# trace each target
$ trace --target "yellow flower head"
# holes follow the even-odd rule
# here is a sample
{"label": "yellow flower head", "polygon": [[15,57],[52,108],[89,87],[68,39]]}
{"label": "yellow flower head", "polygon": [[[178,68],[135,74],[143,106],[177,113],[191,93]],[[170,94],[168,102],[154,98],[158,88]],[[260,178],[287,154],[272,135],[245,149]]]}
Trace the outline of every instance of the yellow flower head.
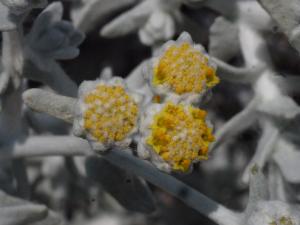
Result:
{"label": "yellow flower head", "polygon": [[158,58],[154,61],[151,84],[154,89],[168,89],[168,91],[177,95],[192,94],[203,94],[205,91],[219,83],[219,79],[216,74],[216,69],[199,45],[193,45],[191,38],[187,33],[183,33],[177,41],[167,45]]}
{"label": "yellow flower head", "polygon": [[120,82],[115,82],[109,83],[99,82],[98,84],[94,84],[88,88],[89,90],[83,94],[81,101],[82,115],[81,124],[85,134],[92,140],[105,146],[120,142],[127,141],[129,136],[137,129],[138,116],[139,112],[138,103],[135,97],[125,89],[125,86]]}
{"label": "yellow flower head", "polygon": [[170,166],[172,170],[185,172],[189,170],[193,162],[207,159],[208,149],[210,143],[215,140],[212,134],[212,129],[208,127],[205,120],[206,118],[206,111],[194,107],[181,104],[176,104],[169,102],[164,105],[163,108],[154,115],[152,122],[149,126],[150,131],[145,140],[146,144],[164,161]]}
{"label": "yellow flower head", "polygon": [[130,96],[125,91],[124,87],[120,86],[110,86],[101,84],[91,93],[84,97],[84,101],[87,105],[87,109],[84,113],[84,126],[87,131],[100,142],[120,141],[124,139],[136,125],[138,112],[138,106]]}
{"label": "yellow flower head", "polygon": [[164,54],[160,59],[158,63],[154,68],[153,85],[158,85],[165,84],[169,86],[171,90],[180,95],[183,94],[193,92],[200,93],[208,87],[209,88],[214,86],[220,81],[216,75],[216,70],[212,66],[208,65],[208,58],[199,51],[193,48],[193,46],[186,41],[178,46],[174,44],[167,49]]}
{"label": "yellow flower head", "polygon": [[289,217],[283,216],[279,218],[279,224],[282,225],[293,225],[294,224],[291,218]]}

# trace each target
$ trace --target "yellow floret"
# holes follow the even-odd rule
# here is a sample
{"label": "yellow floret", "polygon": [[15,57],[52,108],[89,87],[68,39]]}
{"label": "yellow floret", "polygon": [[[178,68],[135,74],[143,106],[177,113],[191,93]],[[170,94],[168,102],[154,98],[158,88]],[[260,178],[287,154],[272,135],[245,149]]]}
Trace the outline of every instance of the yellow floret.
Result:
{"label": "yellow floret", "polygon": [[172,103],[167,103],[161,111],[154,116],[154,121],[150,126],[151,134],[147,137],[146,142],[163,160],[170,164],[173,170],[179,170],[184,172],[188,170],[194,161],[207,159],[208,149],[209,145],[214,139],[211,128],[208,127],[205,121],[206,115],[206,111],[190,106],[185,106],[181,104],[176,105]]}
{"label": "yellow floret", "polygon": [[293,225],[294,224],[292,220],[291,219],[291,218],[284,216],[282,216],[279,220],[279,224],[282,225]]}
{"label": "yellow floret", "polygon": [[182,43],[180,46],[173,45],[168,48],[160,59],[158,63],[154,68],[153,73],[154,73],[153,80],[153,85],[156,86],[165,84],[171,88],[171,90],[178,94],[183,94],[192,92],[196,93],[200,93],[207,88],[210,88],[214,86],[219,83],[219,79],[216,75],[216,70],[208,64],[208,58],[198,50],[194,48],[188,43]]}
{"label": "yellow floret", "polygon": [[135,102],[132,97],[127,94],[125,90],[122,86],[113,85],[109,86],[109,85],[100,84],[92,91],[84,97],[84,102],[87,108],[84,112],[83,116],[84,122],[84,127],[88,133],[94,137],[98,141],[102,143],[106,143],[111,142],[120,141],[124,140],[127,136],[133,129],[136,126],[138,114],[138,106]]}

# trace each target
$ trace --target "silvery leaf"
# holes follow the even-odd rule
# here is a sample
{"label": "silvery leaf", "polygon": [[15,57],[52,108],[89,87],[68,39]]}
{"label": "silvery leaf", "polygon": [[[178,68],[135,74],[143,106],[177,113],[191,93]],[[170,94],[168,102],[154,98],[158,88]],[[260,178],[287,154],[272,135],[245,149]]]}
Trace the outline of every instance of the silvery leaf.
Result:
{"label": "silvery leaf", "polygon": [[36,222],[31,225],[63,225],[64,223],[63,224],[62,220],[58,214],[52,211],[48,211],[48,214],[46,218],[37,222]]}
{"label": "silvery leaf", "polygon": [[60,2],[56,2],[47,6],[47,8],[42,11],[38,16],[34,22],[33,26],[31,30],[30,35],[31,39],[36,39],[40,37],[45,31],[46,30],[50,27],[62,20],[63,12],[63,6]]}
{"label": "silvery leaf", "polygon": [[129,33],[133,32],[137,30],[145,24],[153,9],[153,3],[150,1],[145,1],[143,2],[132,9],[122,14],[104,26],[101,31],[101,35],[105,37],[113,37],[125,35]]}
{"label": "silvery leaf", "polygon": [[74,110],[77,100],[74,98],[59,95],[39,89],[29,89],[23,93],[23,100],[25,104],[34,110],[38,112],[46,112],[50,115],[68,122],[72,123],[74,118]]}
{"label": "silvery leaf", "polygon": [[229,5],[229,1],[227,0],[187,0],[190,1],[192,4],[192,2],[197,3],[197,1],[198,1],[200,5],[202,1],[203,3],[203,5],[218,12],[227,18],[235,19],[237,12],[237,4],[235,4],[241,0],[231,0]]}
{"label": "silvery leaf", "polygon": [[4,5],[0,1],[0,31],[7,31],[11,30],[16,29],[17,25],[20,24],[23,19],[23,15],[17,15],[10,13],[9,9]]}
{"label": "silvery leaf", "polygon": [[294,119],[300,113],[300,109],[296,102],[291,98],[287,96],[281,95],[278,96],[274,98],[276,99],[270,99],[265,101],[257,106],[257,111],[265,115],[268,115],[274,118],[290,120],[290,119]]}
{"label": "silvery leaf", "polygon": [[42,113],[35,112],[29,109],[25,111],[25,115],[24,115],[30,126],[36,133],[50,133],[59,135],[66,134],[67,134],[70,128],[70,126],[66,123],[61,120],[57,119],[46,114]]}
{"label": "silvery leaf", "polygon": [[300,9],[300,2],[297,0],[259,0],[259,1],[266,10],[276,22],[284,33],[288,36],[290,42],[300,53],[300,33],[299,29]]}
{"label": "silvery leaf", "polygon": [[250,183],[249,198],[247,207],[246,212],[248,214],[252,212],[253,208],[255,208],[255,207],[259,201],[268,200],[269,196],[266,179],[265,178],[261,171],[261,170],[256,164],[251,168],[250,169]]}
{"label": "silvery leaf", "polygon": [[63,6],[61,2],[54,2],[47,7],[38,17],[35,21],[31,30],[26,37],[25,54],[25,60],[23,68],[23,75],[27,78],[40,82],[65,95],[72,96],[77,96],[77,86],[69,77],[61,67],[55,60],[70,59],[77,57],[79,53],[78,45],[83,41],[84,35],[80,32],[74,29],[73,25],[68,21],[62,20],[63,10]]}
{"label": "silvery leaf", "polygon": [[148,187],[143,181],[129,173],[113,165],[104,159],[99,157],[89,157],[86,161],[85,166],[88,177],[98,183],[120,203],[124,207],[129,210],[146,213],[149,213],[155,210],[155,205],[153,197],[151,192]]}
{"label": "silvery leaf", "polygon": [[69,46],[53,52],[50,54],[48,55],[52,58],[54,58],[58,60],[63,60],[76,58],[79,54],[80,53],[79,49],[75,47]]}
{"label": "silvery leaf", "polygon": [[111,14],[116,11],[122,8],[127,7],[135,3],[138,0],[121,0],[123,1],[117,0],[84,0],[80,1],[77,1],[72,4],[71,17],[74,24],[76,28],[77,28],[83,32],[88,32],[92,29],[99,24]]}
{"label": "silvery leaf", "polygon": [[293,191],[290,189],[288,189],[287,183],[279,167],[275,162],[270,160],[268,164],[268,186],[270,198],[271,199],[279,200],[280,201],[287,202],[295,197]]}
{"label": "silvery leaf", "polygon": [[300,115],[297,115],[294,119],[289,122],[282,132],[282,134],[283,138],[287,140],[287,141],[292,143],[296,146],[300,146],[299,134],[300,130]]}
{"label": "silvery leaf", "polygon": [[296,208],[284,202],[278,201],[260,201],[255,207],[251,213],[247,218],[247,221],[242,224],[251,225],[271,225],[275,224],[286,225],[299,225],[300,217],[299,213],[299,209]]}
{"label": "silvery leaf", "polygon": [[300,174],[298,170],[299,166],[300,158],[300,150],[297,146],[290,143],[284,140],[281,140],[276,148],[276,150],[274,154],[273,153],[273,158],[279,167],[283,175],[285,180],[292,183],[300,183]]}
{"label": "silvery leaf", "polygon": [[38,50],[43,52],[50,51],[54,49],[56,49],[63,45],[64,45],[68,44],[66,43],[67,39],[65,38],[65,34],[59,30],[55,29],[49,29],[51,30],[47,30],[43,36],[39,39],[39,42],[34,45],[34,48]]}
{"label": "silvery leaf", "polygon": [[1,225],[18,225],[31,224],[40,220],[44,219],[47,215],[48,210],[45,206],[32,204],[23,200],[8,195],[4,192],[0,191],[0,217]]}
{"label": "silvery leaf", "polygon": [[31,31],[27,37],[28,42],[31,48],[36,52],[44,57],[48,58],[59,59],[71,59],[78,56],[80,50],[76,47],[84,40],[84,36],[81,32],[77,31],[71,23],[62,19],[63,7],[61,3],[55,2],[48,6],[39,16],[35,22]]}
{"label": "silvery leaf", "polygon": [[213,24],[210,29],[209,53],[210,55],[225,61],[229,60],[237,54],[239,50],[238,39],[238,29],[236,25],[222,17],[218,17]]}
{"label": "silvery leaf", "polygon": [[244,220],[243,224],[251,225],[266,224],[280,224],[299,225],[300,217],[299,210],[285,202],[279,201],[270,201],[266,178],[263,175],[259,167],[258,168],[256,165],[251,168],[250,187],[250,193],[248,205],[246,210],[244,214]]}
{"label": "silvery leaf", "polygon": [[47,0],[1,0],[1,3],[8,7],[9,9],[13,14],[20,15],[32,9],[33,8],[39,8],[43,7],[47,5]]}
{"label": "silvery leaf", "polygon": [[29,59],[25,61],[24,66],[24,71],[23,73],[26,78],[38,81],[50,87],[54,90],[64,95],[73,97],[77,96],[77,86],[74,81],[70,79],[68,75],[65,72],[60,66],[60,65],[53,60],[45,60],[41,61],[37,54],[34,59]]}
{"label": "silvery leaf", "polygon": [[8,86],[10,81],[10,77],[8,73],[4,71],[3,70],[0,74],[0,94],[3,94],[6,90]]}
{"label": "silvery leaf", "polygon": [[175,23],[171,15],[163,11],[156,11],[151,15],[143,28],[139,30],[139,36],[142,43],[150,46],[157,42],[166,40],[171,39],[174,34],[176,29],[175,27]]}
{"label": "silvery leaf", "polygon": [[263,121],[260,121],[260,122],[262,126],[262,133],[258,141],[254,156],[253,156],[246,169],[242,177],[242,181],[245,183],[249,183],[249,176],[251,171],[250,168],[255,164],[261,168],[264,168],[265,165],[274,151],[274,147],[277,143],[278,138],[280,133],[276,126],[272,122],[268,122],[267,120]]}
{"label": "silvery leaf", "polygon": [[298,0],[259,0],[259,1],[266,10],[267,11],[271,14],[272,18],[278,23],[283,31],[289,33],[295,27],[299,25],[300,5]]}

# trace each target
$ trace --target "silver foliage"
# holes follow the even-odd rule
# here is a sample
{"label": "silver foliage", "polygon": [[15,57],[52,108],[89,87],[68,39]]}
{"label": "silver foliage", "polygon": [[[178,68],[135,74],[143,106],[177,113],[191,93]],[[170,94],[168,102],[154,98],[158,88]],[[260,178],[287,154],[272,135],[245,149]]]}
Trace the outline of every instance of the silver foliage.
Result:
{"label": "silver foliage", "polygon": [[[56,1],[48,4],[47,0],[0,0],[0,27],[1,33],[0,98],[1,102],[0,123],[0,225],[103,225],[116,224],[120,225],[139,224],[193,224],[191,209],[185,214],[175,198],[194,209],[208,219],[203,221],[197,217],[198,224],[240,225],[300,225],[300,198],[299,152],[300,110],[297,100],[294,96],[299,97],[299,80],[297,70],[294,75],[280,76],[281,72],[271,51],[280,46],[279,42],[269,44],[276,25],[296,51],[300,52],[299,16],[300,4],[298,0],[140,0],[82,0]],[[218,68],[221,85],[210,98],[209,104],[201,100],[201,107],[208,107],[209,119],[214,122],[216,140],[210,147],[210,159],[196,167],[192,174],[185,177],[181,174],[167,174],[158,170],[154,165],[138,157],[137,147],[140,143],[139,135],[132,136],[132,143],[121,149],[115,146],[99,155],[86,139],[72,136],[71,127],[77,115],[78,87],[73,79],[86,80],[90,72],[87,62],[92,61],[100,64],[96,52],[89,52],[93,57],[87,57],[85,52],[80,56],[81,44],[85,41],[95,44],[95,32],[102,37],[109,49],[105,51],[104,43],[102,56],[112,54],[117,65],[128,62],[130,57],[118,60],[116,56],[126,48],[129,34],[137,34],[140,42],[151,49],[151,56],[140,56],[134,52],[140,63],[129,73],[120,74],[129,88],[144,97],[142,107],[144,111],[154,95],[143,75],[147,70],[151,57],[156,56],[164,42],[173,39],[182,32],[184,27],[206,46],[211,60]],[[110,80],[118,69],[113,64],[101,71],[100,80]],[[256,134],[255,140],[244,138],[240,135],[250,130]],[[86,69],[83,75],[78,71],[77,63]],[[31,81],[38,82],[39,88],[31,88]],[[285,61],[285,56],[279,54],[279,61]],[[74,70],[69,70],[68,63],[73,63]],[[233,105],[232,98],[239,103],[240,107]],[[218,104],[224,106],[220,110]]]}

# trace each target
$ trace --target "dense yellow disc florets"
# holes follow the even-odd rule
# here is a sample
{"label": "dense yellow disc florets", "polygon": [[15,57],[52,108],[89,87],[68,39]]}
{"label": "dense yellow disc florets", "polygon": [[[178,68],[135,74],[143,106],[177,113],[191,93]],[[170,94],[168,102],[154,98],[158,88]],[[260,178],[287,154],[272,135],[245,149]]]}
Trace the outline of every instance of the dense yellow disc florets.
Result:
{"label": "dense yellow disc florets", "polygon": [[136,125],[137,121],[138,113],[138,106],[131,96],[127,94],[123,86],[112,85],[112,86],[100,84],[94,90],[84,97],[84,102],[87,108],[84,112],[84,127],[88,133],[92,135],[96,140],[102,143],[106,143],[118,141],[121,141],[126,138]]}
{"label": "dense yellow disc florets", "polygon": [[173,45],[168,48],[160,59],[158,63],[154,68],[153,86],[156,86],[164,84],[168,85],[175,93],[180,94],[191,93],[189,92],[199,93],[203,91],[206,87],[210,88],[216,85],[220,81],[216,75],[216,70],[208,64],[208,58],[198,50],[194,48],[189,43],[185,42],[180,45]]}
{"label": "dense yellow disc florets", "polygon": [[279,218],[279,224],[282,225],[293,225],[294,224],[291,218],[284,216],[283,216]]}
{"label": "dense yellow disc florets", "polygon": [[211,128],[208,127],[205,121],[206,115],[206,111],[190,106],[185,106],[181,104],[177,105],[168,102],[161,111],[154,116],[154,121],[150,126],[151,132],[149,136],[147,137],[146,142],[163,160],[170,164],[173,170],[187,171],[193,162],[199,160],[207,159],[208,148],[210,143],[215,140],[214,139]]}

